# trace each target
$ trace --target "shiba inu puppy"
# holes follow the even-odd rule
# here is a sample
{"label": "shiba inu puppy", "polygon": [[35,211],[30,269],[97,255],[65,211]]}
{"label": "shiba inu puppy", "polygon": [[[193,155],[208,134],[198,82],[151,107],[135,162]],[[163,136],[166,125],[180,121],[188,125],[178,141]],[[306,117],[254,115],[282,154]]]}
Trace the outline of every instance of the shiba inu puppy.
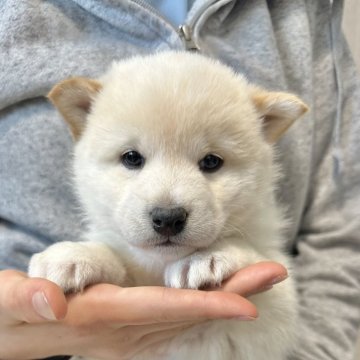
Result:
{"label": "shiba inu puppy", "polygon": [[[282,251],[281,231],[285,223],[282,212],[274,199],[274,189],[279,170],[273,159],[273,145],[294,121],[308,109],[295,95],[262,90],[250,84],[240,75],[220,63],[197,54],[178,52],[166,52],[146,57],[136,57],[113,64],[110,70],[100,79],[74,78],[62,82],[54,87],[49,96],[68,124],[76,141],[73,170],[75,186],[89,226],[82,243],[61,242],[32,257],[29,268],[29,275],[48,278],[62,287],[65,292],[80,291],[88,285],[101,282],[130,286],[143,285],[165,285],[171,287],[196,289],[217,285],[244,266],[265,260],[273,260],[289,266],[289,261]],[[148,353],[137,359],[200,359],[280,360],[285,358],[294,341],[294,327],[296,320],[296,298],[291,278],[269,291],[252,297],[262,316],[252,323],[230,320],[213,321],[195,326],[161,346],[161,355]]]}

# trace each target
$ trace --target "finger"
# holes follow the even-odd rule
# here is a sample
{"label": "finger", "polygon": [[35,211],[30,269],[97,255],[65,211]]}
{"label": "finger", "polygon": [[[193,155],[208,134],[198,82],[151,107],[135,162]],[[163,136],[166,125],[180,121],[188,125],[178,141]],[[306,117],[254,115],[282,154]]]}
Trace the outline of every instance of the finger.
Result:
{"label": "finger", "polygon": [[68,315],[64,320],[75,325],[88,325],[94,322],[104,322],[133,325],[189,321],[198,321],[206,319],[231,318],[242,318],[247,321],[257,317],[256,307],[246,299],[236,294],[225,292],[211,292],[158,287],[145,287],[123,288],[111,285],[99,284],[89,288],[82,293],[69,297]]}
{"label": "finger", "polygon": [[160,331],[154,333],[150,333],[142,337],[138,344],[138,348],[139,354],[140,352],[145,350],[150,351],[149,347],[154,346],[159,352],[159,345],[166,340],[174,338],[177,335],[191,326],[192,325],[184,325],[181,327],[179,327],[172,329]]}
{"label": "finger", "polygon": [[45,279],[35,278],[28,278],[26,274],[15,270],[5,270],[0,272],[0,282],[1,286],[0,291],[0,315],[6,321],[10,323],[23,322],[41,322],[47,320],[52,320],[61,319],[65,316],[67,308],[66,299],[61,289],[55,284]]}
{"label": "finger", "polygon": [[260,262],[243,268],[222,284],[221,289],[228,292],[233,292],[245,297],[264,291],[271,289],[272,286],[286,279],[288,275],[286,268],[280,264],[268,261],[269,262]]}
{"label": "finger", "polygon": [[[164,357],[159,354],[161,350],[159,347],[163,341],[171,339],[191,326],[188,324],[167,329],[152,331],[150,330],[139,335],[138,329],[150,329],[154,326],[133,326],[126,329],[125,336],[122,328],[117,332],[112,332],[109,337],[100,342],[100,345],[91,346],[87,346],[81,350],[82,357],[88,358],[100,358],[109,360],[128,359],[138,358],[147,359],[149,353],[156,354],[162,358]],[[157,345],[153,350],[152,346],[156,344]]]}
{"label": "finger", "polygon": [[[194,325],[194,321],[181,321],[177,322],[165,323],[160,323],[148,325],[142,325],[132,326],[132,328],[136,333],[136,335],[140,338],[149,334],[155,333],[163,331],[175,330],[177,329],[180,331]],[[198,324],[202,322],[204,322],[207,320],[200,320],[196,323]]]}

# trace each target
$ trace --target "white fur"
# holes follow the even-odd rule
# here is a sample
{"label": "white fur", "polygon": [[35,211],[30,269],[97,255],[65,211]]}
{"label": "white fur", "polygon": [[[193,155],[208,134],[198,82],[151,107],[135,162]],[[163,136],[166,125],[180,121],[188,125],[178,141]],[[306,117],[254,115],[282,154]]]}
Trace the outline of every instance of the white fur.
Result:
{"label": "white fur", "polygon": [[[175,287],[198,288],[209,284],[216,285],[242,267],[263,260],[275,260],[289,267],[289,261],[281,251],[282,243],[280,232],[284,225],[282,214],[275,202],[273,193],[278,171],[273,162],[273,148],[265,140],[259,114],[251,98],[252,87],[241,77],[223,65],[197,55],[182,53],[166,53],[144,58],[140,57],[116,63],[101,80],[102,89],[93,102],[85,130],[76,146],[74,166],[75,184],[90,228],[84,236],[85,243],[58,243],[32,258],[29,269],[30,275],[46,277],[56,282],[67,291],[78,291],[88,284],[104,281],[124,285],[125,277],[133,279],[132,285],[165,285]],[[205,324],[195,326],[181,335],[135,359],[203,359],[278,360],[285,359],[294,341],[294,327],[296,319],[296,298],[291,277],[270,291],[251,297],[260,312],[260,318],[252,323],[233,320],[210,321]],[[164,239],[152,229],[149,211],[158,207],[184,207],[189,215],[185,230],[171,239],[178,245],[172,247],[156,246]],[[130,149],[138,150],[147,160],[141,170],[128,170],[119,160],[121,154]],[[199,171],[198,162],[209,153],[219,154],[224,160],[224,166],[216,172],[208,174]]]}

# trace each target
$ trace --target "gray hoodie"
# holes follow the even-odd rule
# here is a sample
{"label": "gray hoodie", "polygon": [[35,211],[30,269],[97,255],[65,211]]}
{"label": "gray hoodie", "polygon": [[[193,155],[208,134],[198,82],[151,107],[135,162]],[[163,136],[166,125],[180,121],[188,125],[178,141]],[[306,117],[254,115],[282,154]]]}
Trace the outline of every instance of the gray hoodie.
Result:
{"label": "gray hoodie", "polygon": [[299,95],[312,108],[311,112],[294,126],[280,142],[278,159],[286,174],[278,186],[278,199],[287,209],[291,224],[286,233],[288,251],[294,254],[294,272],[297,278],[301,312],[299,327],[299,346],[293,360],[352,360],[354,343],[360,320],[360,166],[360,99],[356,73],[340,30],[342,1],[318,0],[275,1],[255,0],[196,0],[185,22],[193,34],[187,39],[157,13],[145,7],[141,1],[117,0],[2,0],[0,15],[0,268],[12,267],[25,270],[30,256],[59,240],[78,240],[83,226],[69,180],[69,162],[71,158],[72,144],[68,129],[44,96],[56,82],[72,75],[99,76],[112,61],[136,54],[197,46],[203,54],[219,59],[247,76],[249,80],[267,88],[291,91]]}

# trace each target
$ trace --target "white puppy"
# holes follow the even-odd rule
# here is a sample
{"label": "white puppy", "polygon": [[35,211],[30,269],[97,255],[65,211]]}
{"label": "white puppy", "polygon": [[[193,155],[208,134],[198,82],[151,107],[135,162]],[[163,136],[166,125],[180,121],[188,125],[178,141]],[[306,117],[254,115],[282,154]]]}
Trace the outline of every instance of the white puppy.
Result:
{"label": "white puppy", "polygon": [[[29,270],[30,276],[45,277],[60,285],[66,291],[80,291],[87,285],[102,282],[124,285],[163,285],[180,288],[199,288],[218,284],[242,267],[264,260],[273,260],[289,266],[288,258],[282,252],[281,230],[284,226],[283,216],[274,199],[274,185],[279,172],[273,161],[273,145],[289,126],[307,110],[306,106],[293,95],[262,90],[248,84],[245,79],[220,63],[193,53],[169,52],[146,57],[137,57],[114,64],[107,74],[98,81],[84,78],[73,78],[56,85],[49,96],[69,125],[76,142],[74,161],[74,181],[88,224],[88,230],[84,235],[84,242],[64,242],[55,244],[31,259]],[[292,281],[288,279],[270,291],[251,297],[261,314],[259,319],[250,323],[233,320],[212,321],[189,329],[183,334],[160,346],[160,352],[143,354],[136,359],[203,359],[280,360],[285,358],[294,341],[294,327],[296,320],[296,298]]]}

